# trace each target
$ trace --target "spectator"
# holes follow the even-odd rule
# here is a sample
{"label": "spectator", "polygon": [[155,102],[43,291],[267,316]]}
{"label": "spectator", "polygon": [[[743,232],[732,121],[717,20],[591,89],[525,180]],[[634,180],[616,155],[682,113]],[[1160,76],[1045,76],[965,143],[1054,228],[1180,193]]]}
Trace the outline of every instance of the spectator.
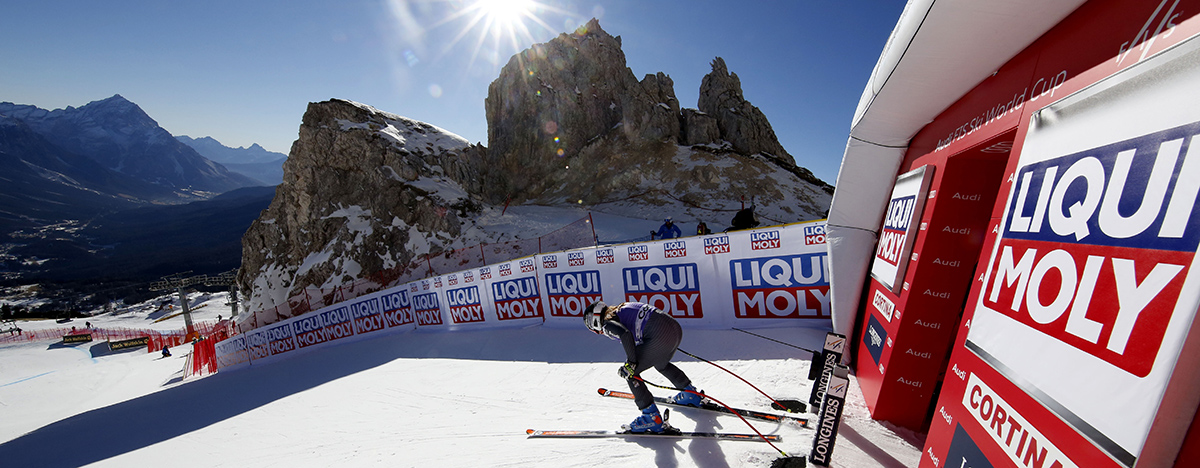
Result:
{"label": "spectator", "polygon": [[731,222],[731,227],[727,230],[732,231],[738,230],[751,229],[760,225],[755,215],[753,204],[751,207],[740,210],[737,212]]}
{"label": "spectator", "polygon": [[671,217],[667,217],[662,225],[657,232],[658,239],[670,239],[680,237],[682,237],[682,231],[678,226],[674,225]]}
{"label": "spectator", "polygon": [[700,221],[697,228],[697,235],[706,235],[711,234],[711,230],[709,229],[704,221]]}

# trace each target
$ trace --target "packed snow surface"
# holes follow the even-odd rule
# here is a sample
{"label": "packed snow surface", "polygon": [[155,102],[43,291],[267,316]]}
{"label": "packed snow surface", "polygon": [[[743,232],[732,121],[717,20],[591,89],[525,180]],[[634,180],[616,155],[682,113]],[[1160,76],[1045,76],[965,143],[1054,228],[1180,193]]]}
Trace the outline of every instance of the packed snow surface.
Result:
{"label": "packed snow surface", "polygon": [[[7,466],[71,467],[78,466],[218,466],[241,467],[336,466],[435,467],[478,466],[541,467],[766,467],[782,455],[763,442],[644,439],[527,439],[525,429],[616,429],[639,414],[632,401],[600,397],[596,388],[628,389],[616,372],[624,358],[619,344],[585,331],[532,327],[523,329],[453,332],[407,332],[298,352],[282,360],[201,377],[182,377],[190,346],[177,347],[169,359],[142,350],[110,352],[104,342],[66,345],[54,341],[0,345],[0,464]],[[812,384],[807,377],[810,354],[739,330],[686,330],[681,348],[737,373],[773,397],[807,400]],[[834,467],[916,467],[923,437],[870,420],[854,381],[834,454]],[[744,383],[714,366],[677,353],[675,361],[704,391],[730,405],[769,411],[769,400]],[[669,422],[683,430],[753,433],[739,418],[700,410],[672,409]],[[151,306],[88,318],[94,327],[182,328],[182,317],[153,322],[165,315]],[[807,455],[815,431],[795,425],[749,420],[761,433],[782,435],[778,447],[792,456]],[[747,331],[808,349],[819,348],[827,329],[781,328]],[[197,322],[230,315],[223,295],[193,297]],[[62,327],[52,321],[21,322],[25,329]],[[655,370],[643,374],[651,382],[668,384]],[[654,389],[655,395],[666,396],[674,392]],[[69,324],[83,328],[83,319]]]}

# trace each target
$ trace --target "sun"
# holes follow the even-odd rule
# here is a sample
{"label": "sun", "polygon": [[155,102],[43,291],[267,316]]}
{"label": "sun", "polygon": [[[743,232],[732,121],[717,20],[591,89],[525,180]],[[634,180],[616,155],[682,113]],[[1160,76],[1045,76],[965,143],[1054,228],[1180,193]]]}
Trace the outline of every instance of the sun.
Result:
{"label": "sun", "polygon": [[484,19],[492,25],[492,31],[505,30],[512,31],[516,28],[523,26],[525,19],[531,17],[536,4],[530,0],[477,0],[475,6]]}
{"label": "sun", "polygon": [[[509,56],[527,48],[539,41],[551,38],[561,29],[547,23],[548,19],[556,24],[560,21],[564,24],[578,24],[579,15],[554,5],[546,0],[385,0],[396,30],[401,35],[401,43],[397,45],[405,57],[432,56],[432,63],[451,56],[455,61],[464,60],[473,71],[475,63],[487,68],[503,65]],[[407,63],[412,67],[416,60],[411,60]]]}

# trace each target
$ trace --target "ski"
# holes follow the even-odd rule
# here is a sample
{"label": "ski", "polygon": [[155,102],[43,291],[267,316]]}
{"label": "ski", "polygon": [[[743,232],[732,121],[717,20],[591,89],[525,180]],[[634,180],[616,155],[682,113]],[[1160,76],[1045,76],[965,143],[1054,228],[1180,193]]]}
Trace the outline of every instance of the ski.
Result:
{"label": "ski", "polygon": [[757,441],[781,442],[782,437],[774,434],[768,434],[761,437],[755,434],[724,433],[712,432],[688,432],[671,429],[661,433],[646,432],[642,433],[635,433],[623,431],[603,430],[543,430],[527,429],[527,438],[624,438],[641,437],[674,439],[695,438],[706,438],[722,440]]}
{"label": "ski", "polygon": [[[780,415],[747,409],[735,408],[731,410],[719,405],[706,401],[699,407],[683,405],[677,405],[670,400],[664,397],[655,397],[656,403],[670,405],[683,408],[693,408],[706,410],[729,414],[738,414],[742,416],[761,420],[778,422],[789,421],[797,423],[802,427],[808,427],[808,419],[805,417],[790,415]],[[634,399],[634,395],[627,392],[618,391],[599,388],[598,392],[601,396],[628,399]]]}

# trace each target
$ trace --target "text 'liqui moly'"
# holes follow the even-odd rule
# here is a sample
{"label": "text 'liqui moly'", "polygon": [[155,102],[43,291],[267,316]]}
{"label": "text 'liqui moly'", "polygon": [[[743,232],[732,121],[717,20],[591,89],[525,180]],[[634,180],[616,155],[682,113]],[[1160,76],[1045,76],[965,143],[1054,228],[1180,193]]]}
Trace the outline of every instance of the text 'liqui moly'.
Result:
{"label": "text 'liqui moly'", "polygon": [[383,311],[378,298],[370,298],[353,302],[348,306],[354,327],[355,334],[363,334],[385,329],[386,327]]}
{"label": "text 'liqui moly'", "polygon": [[286,324],[270,327],[265,332],[266,337],[271,355],[276,355],[296,349],[296,346],[292,329]]}
{"label": "text 'liqui moly'", "polygon": [[722,254],[730,252],[730,243],[729,238],[726,234],[721,236],[709,237],[704,237],[704,254],[709,255]]}
{"label": "text 'liqui moly'", "polygon": [[827,254],[822,253],[734,260],[730,261],[730,267],[735,313],[738,318],[827,318],[831,316],[831,306],[829,292]]}
{"label": "text 'liqui moly'", "polygon": [[245,333],[247,346],[247,350],[251,359],[261,359],[270,356],[270,341],[269,336],[265,330],[260,329]]}
{"label": "text 'liqui moly'", "polygon": [[379,298],[380,304],[383,310],[383,315],[387,328],[410,324],[415,322],[415,315],[412,309],[407,292],[404,290],[401,290],[385,294]]}
{"label": "text 'liqui moly'", "polygon": [[548,298],[550,302],[550,310],[551,316],[560,317],[580,317],[587,306],[593,302],[601,300],[602,292],[599,270],[585,270],[565,273],[547,274],[545,278]]}
{"label": "text 'liqui moly'", "polygon": [[491,290],[498,317],[500,321],[543,317],[541,301],[535,277],[526,277],[504,281],[499,281],[491,284]]}
{"label": "text 'liqui moly'", "polygon": [[878,244],[876,257],[894,266],[898,265],[906,243],[908,229],[911,222],[916,199],[915,194],[903,197],[895,198],[890,201],[885,217],[884,224]]}
{"label": "text 'liqui moly'", "polygon": [[292,331],[300,348],[307,347],[351,336],[354,334],[350,313],[347,307],[339,307],[334,309],[318,313],[303,315],[291,324]]}
{"label": "text 'liqui moly'", "polygon": [[666,258],[682,258],[687,256],[686,242],[682,240],[675,241],[663,242],[664,256]]}
{"label": "text 'liqui moly'", "polygon": [[804,235],[805,245],[826,244],[826,224],[818,224],[811,226],[804,226]]}
{"label": "text 'liqui moly'", "polygon": [[696,263],[633,268],[623,268],[624,287],[627,301],[640,302],[651,305],[677,318],[703,318],[703,312]]}
{"label": "text 'liqui moly'", "polygon": [[772,231],[752,232],[751,235],[751,246],[752,250],[776,249],[781,247],[781,238],[780,233],[777,229]]}
{"label": "text 'liqui moly'", "polygon": [[483,313],[478,286],[463,287],[465,288],[450,289],[445,292],[447,305],[453,322],[459,324],[465,323],[482,322],[485,320]]}
{"label": "text 'liqui moly'", "polygon": [[442,325],[443,323],[440,307],[436,292],[421,294],[412,296],[412,303],[418,326],[423,326]]}
{"label": "text 'liqui moly'", "polygon": [[1197,122],[1022,167],[1015,176],[1014,194],[1007,208],[1007,223],[990,265],[983,304],[1043,333],[1097,357],[1139,377],[1147,376],[1154,362],[1200,239],[1196,202],[1200,184],[1200,122]]}

